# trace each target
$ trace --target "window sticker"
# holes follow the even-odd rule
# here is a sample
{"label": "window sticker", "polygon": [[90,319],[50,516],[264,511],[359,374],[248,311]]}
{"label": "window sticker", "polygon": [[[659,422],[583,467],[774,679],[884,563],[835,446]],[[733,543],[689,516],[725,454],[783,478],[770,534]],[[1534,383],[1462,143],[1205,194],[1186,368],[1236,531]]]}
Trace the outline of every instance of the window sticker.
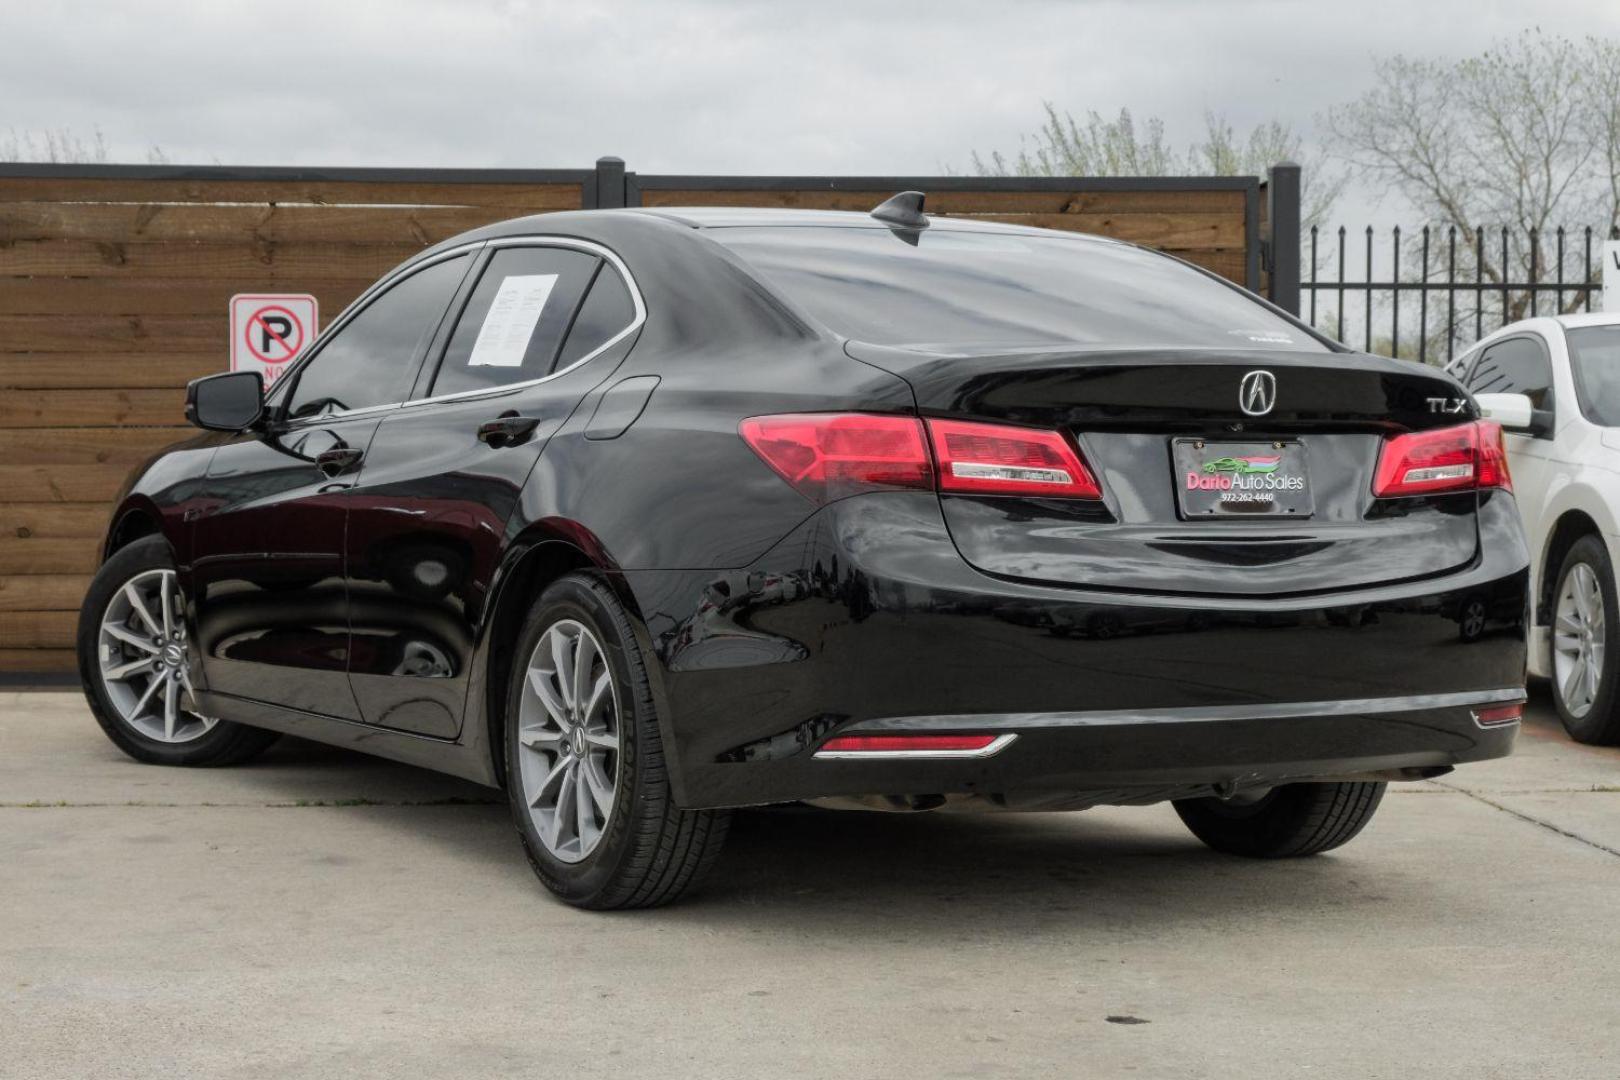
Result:
{"label": "window sticker", "polygon": [[529,342],[558,278],[557,274],[507,276],[502,282],[484,320],[467,362],[468,366],[521,367]]}

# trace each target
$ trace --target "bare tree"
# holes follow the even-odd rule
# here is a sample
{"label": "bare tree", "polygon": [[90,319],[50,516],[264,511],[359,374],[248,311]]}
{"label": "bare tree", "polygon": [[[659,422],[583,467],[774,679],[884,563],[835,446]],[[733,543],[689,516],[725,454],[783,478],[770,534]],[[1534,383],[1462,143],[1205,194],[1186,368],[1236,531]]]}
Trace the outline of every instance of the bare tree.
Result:
{"label": "bare tree", "polygon": [[1308,225],[1323,219],[1344,187],[1345,176],[1328,172],[1313,161],[1316,157],[1290,125],[1274,120],[1257,126],[1241,139],[1223,116],[1206,113],[1204,138],[1179,150],[1168,141],[1162,119],[1150,117],[1140,125],[1128,108],[1111,120],[1092,110],[1081,120],[1044,102],[1045,120],[1037,131],[1022,138],[1020,151],[1012,158],[998,151],[984,156],[975,151],[972,156],[973,171],[984,176],[1089,176],[1264,175],[1270,166],[1286,160],[1303,164],[1302,212]]}
{"label": "bare tree", "polygon": [[[1377,62],[1375,87],[1355,101],[1329,111],[1324,122],[1340,153],[1364,179],[1401,193],[1423,214],[1477,243],[1479,229],[1489,226],[1512,229],[1522,239],[1505,261],[1494,243],[1481,244],[1486,254],[1478,269],[1488,280],[1536,283],[1554,276],[1557,228],[1564,225],[1594,225],[1603,236],[1620,223],[1620,44],[1591,37],[1579,42],[1535,30],[1493,46],[1481,56],[1454,61],[1396,56]],[[1509,301],[1508,319],[1521,318],[1530,301],[1528,291]]]}
{"label": "bare tree", "polygon": [[110,158],[104,134],[97,127],[87,140],[66,128],[37,131],[19,131],[13,128],[0,141],[0,161],[40,162],[45,163],[105,163]]}

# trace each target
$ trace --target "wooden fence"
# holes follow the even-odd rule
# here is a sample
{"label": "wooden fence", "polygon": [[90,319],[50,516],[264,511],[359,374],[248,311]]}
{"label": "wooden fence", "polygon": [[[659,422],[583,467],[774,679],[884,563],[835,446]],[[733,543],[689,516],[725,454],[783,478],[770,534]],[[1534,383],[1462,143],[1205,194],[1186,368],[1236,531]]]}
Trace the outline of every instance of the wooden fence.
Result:
{"label": "wooden fence", "polygon": [[586,170],[336,170],[0,165],[0,674],[69,672],[76,617],[114,498],[129,470],[161,447],[184,436],[181,392],[186,381],[227,366],[227,301],[238,291],[312,292],[328,322],[381,273],[424,247],[481,224],[531,213],[599,206],[750,205],[865,210],[907,187],[926,190],[930,212],[1105,234],[1174,252],[1253,289],[1261,285],[1261,183],[1258,178],[1062,179],[639,176],[612,158]]}

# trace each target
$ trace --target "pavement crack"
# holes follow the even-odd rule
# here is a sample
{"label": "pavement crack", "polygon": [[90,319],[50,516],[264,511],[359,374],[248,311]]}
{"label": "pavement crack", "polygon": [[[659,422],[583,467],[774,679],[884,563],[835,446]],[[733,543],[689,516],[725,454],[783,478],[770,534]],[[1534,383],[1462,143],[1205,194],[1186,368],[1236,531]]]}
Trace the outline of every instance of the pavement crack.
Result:
{"label": "pavement crack", "polygon": [[1620,850],[1581,835],[1533,815],[1511,807],[1487,797],[1477,792],[1438,780],[1430,780],[1436,785],[1464,795],[1525,822],[1570,839],[1620,859]]}

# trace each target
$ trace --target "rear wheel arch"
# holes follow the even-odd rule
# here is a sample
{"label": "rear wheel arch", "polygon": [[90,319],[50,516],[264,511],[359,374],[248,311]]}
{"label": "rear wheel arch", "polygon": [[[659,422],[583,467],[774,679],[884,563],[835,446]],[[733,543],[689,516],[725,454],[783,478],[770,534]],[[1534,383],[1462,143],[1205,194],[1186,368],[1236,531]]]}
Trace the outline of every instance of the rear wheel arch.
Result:
{"label": "rear wheel arch", "polygon": [[612,570],[599,550],[592,554],[586,547],[548,532],[514,545],[524,549],[502,575],[488,629],[488,657],[486,663],[485,719],[494,775],[505,785],[506,769],[504,749],[506,688],[515,658],[510,649],[499,648],[498,643],[515,641],[532,607],[552,583],[573,572],[595,573],[615,594],[639,625],[641,614],[622,578]]}

